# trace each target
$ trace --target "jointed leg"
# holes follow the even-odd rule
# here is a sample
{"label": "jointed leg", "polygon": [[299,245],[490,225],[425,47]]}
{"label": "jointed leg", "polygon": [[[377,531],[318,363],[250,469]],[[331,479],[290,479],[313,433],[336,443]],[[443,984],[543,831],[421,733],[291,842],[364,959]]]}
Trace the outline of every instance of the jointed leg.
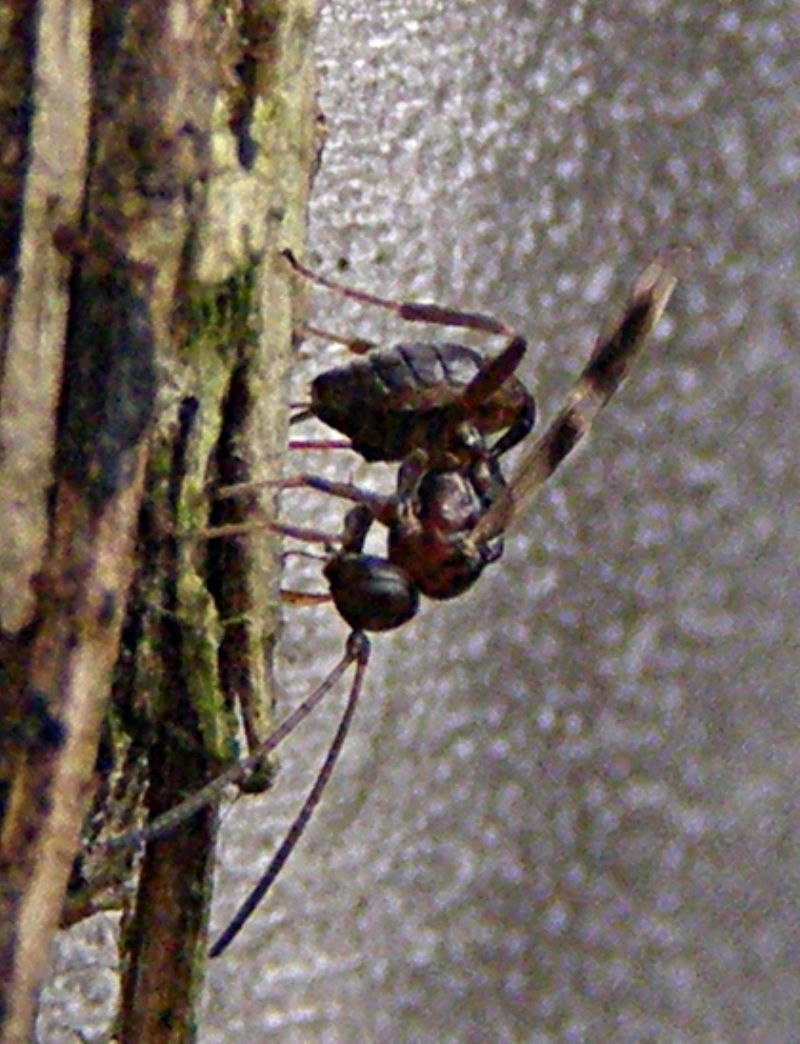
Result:
{"label": "jointed leg", "polygon": [[225,524],[194,532],[188,535],[193,539],[211,540],[219,538],[244,535],[262,529],[267,529],[277,534],[311,543],[318,543],[331,547],[341,542],[341,536],[323,531],[265,520],[251,521],[246,522]]}
{"label": "jointed leg", "polygon": [[[219,488],[218,495],[222,497],[239,496],[266,487],[281,489],[307,488],[365,505],[369,508],[375,520],[389,524],[395,517],[394,499],[373,492],[351,483],[329,480],[320,476],[303,473],[281,479],[250,483],[245,483]],[[277,532],[287,535],[318,542],[317,535],[305,536],[317,532],[297,527],[262,523]],[[218,527],[218,529],[204,531],[203,536],[231,535],[245,530],[228,527]]]}
{"label": "jointed leg", "polygon": [[433,303],[415,302],[403,302],[384,298],[348,287],[317,274],[299,262],[288,248],[281,253],[297,272],[316,284],[353,300],[383,308],[392,312],[406,321],[432,323],[439,325],[466,328],[484,332],[512,337],[517,336],[513,329],[495,318],[481,313],[474,313],[443,307]]}
{"label": "jointed leg", "polygon": [[377,343],[361,337],[348,337],[336,334],[308,324],[303,324],[302,329],[309,334],[334,343],[340,344],[345,347],[351,352],[355,354],[364,354],[378,347]]}
{"label": "jointed leg", "polygon": [[[288,445],[288,450],[320,451],[343,450],[352,450],[352,443],[346,440],[335,440],[291,440]],[[307,418],[298,416],[290,419],[290,425]]]}

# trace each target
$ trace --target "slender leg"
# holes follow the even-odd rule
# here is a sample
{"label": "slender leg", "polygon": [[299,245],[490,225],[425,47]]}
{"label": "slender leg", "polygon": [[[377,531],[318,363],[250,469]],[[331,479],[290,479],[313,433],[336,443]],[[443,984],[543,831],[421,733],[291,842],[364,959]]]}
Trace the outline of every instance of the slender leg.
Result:
{"label": "slender leg", "polygon": [[341,542],[341,536],[304,527],[296,526],[263,520],[225,524],[185,534],[188,538],[206,540],[243,535],[262,529],[266,529],[283,536],[311,543],[320,543],[330,548]]}
{"label": "slender leg", "polygon": [[[284,490],[289,489],[306,488],[365,505],[369,508],[375,520],[388,524],[395,519],[396,510],[394,499],[373,492],[351,483],[329,480],[319,476],[303,473],[280,479],[222,487],[217,491],[220,497],[238,496],[266,487]],[[289,536],[318,541],[316,536],[306,536],[306,534],[317,532],[275,523],[269,525],[273,530]],[[222,526],[214,530],[203,531],[203,536],[217,536],[234,534],[240,530]]]}
{"label": "slender leg", "polygon": [[377,296],[350,288],[317,274],[299,262],[289,249],[282,251],[282,255],[297,272],[315,284],[357,301],[387,309],[406,321],[431,323],[448,326],[465,328],[512,337],[516,336],[515,331],[500,320],[482,313],[474,313],[443,307],[433,303],[417,302],[402,302]]}
{"label": "slender leg", "polygon": [[370,653],[370,644],[364,632],[353,632],[349,638],[347,652],[356,662],[356,669],[347,704],[332,742],[312,788],[283,841],[273,857],[267,869],[234,917],[208,952],[213,959],[222,953],[236,936],[273,884],[301,837],[317,806],[330,779],[349,730],[362,689]]}
{"label": "slender leg", "polygon": [[302,329],[307,333],[325,340],[342,345],[355,354],[364,354],[378,347],[377,343],[361,337],[348,337],[336,334],[309,324],[304,324]]}
{"label": "slender leg", "polygon": [[327,592],[309,592],[299,591],[292,589],[281,588],[280,593],[281,600],[288,604],[297,606],[304,605],[313,605],[331,602],[332,596]]}
{"label": "slender leg", "polygon": [[394,519],[395,508],[393,499],[370,491],[351,483],[329,480],[323,477],[307,474],[301,474],[280,480],[280,489],[307,488],[367,506],[374,518],[387,524]]}
{"label": "slender leg", "polygon": [[[344,450],[352,451],[353,447],[351,442],[346,440],[291,440],[288,445],[289,450],[319,451]],[[295,423],[295,419],[291,418],[290,424]]]}

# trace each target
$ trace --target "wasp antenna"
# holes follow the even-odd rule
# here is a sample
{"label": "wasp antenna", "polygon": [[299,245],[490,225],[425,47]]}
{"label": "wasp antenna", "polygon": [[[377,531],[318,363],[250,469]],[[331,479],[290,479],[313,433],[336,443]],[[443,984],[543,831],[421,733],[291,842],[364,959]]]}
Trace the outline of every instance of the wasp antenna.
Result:
{"label": "wasp antenna", "polygon": [[299,841],[315,810],[331,777],[347,736],[362,689],[370,654],[370,642],[364,633],[356,631],[349,636],[345,659],[356,660],[356,669],[345,709],[336,732],[311,790],[267,869],[228,925],[210,949],[209,957],[214,958],[220,955],[232,942],[272,885]]}
{"label": "wasp antenna", "polygon": [[117,850],[133,847],[159,838],[169,833],[201,809],[219,799],[227,786],[239,782],[260,765],[269,754],[311,714],[347,670],[353,662],[363,657],[362,644],[356,641],[350,640],[340,660],[319,686],[267,737],[257,746],[249,756],[226,769],[198,791],[145,826],[109,840],[105,846],[110,850]]}

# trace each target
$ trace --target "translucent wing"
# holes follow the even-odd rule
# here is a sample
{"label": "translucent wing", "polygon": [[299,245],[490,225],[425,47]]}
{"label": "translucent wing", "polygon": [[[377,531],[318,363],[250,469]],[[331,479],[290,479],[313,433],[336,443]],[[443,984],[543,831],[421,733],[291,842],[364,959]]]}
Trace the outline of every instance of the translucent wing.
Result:
{"label": "translucent wing", "polygon": [[677,282],[675,271],[685,250],[663,250],[635,281],[623,317],[610,334],[600,337],[589,360],[556,416],[520,460],[506,490],[480,520],[474,532],[475,541],[483,542],[507,531],[522,507],[530,501],[587,434],[597,414],[619,388],[665,309]]}

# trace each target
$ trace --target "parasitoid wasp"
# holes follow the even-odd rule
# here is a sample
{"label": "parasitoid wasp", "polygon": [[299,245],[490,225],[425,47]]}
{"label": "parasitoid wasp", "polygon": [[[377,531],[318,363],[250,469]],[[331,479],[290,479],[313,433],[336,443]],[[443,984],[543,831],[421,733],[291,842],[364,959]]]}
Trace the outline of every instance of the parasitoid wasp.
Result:
{"label": "parasitoid wasp", "polygon": [[[346,514],[342,535],[335,536],[280,523],[261,523],[289,537],[325,543],[328,553],[323,571],[335,606],[351,629],[344,653],[329,675],[249,756],[225,771],[196,793],[143,828],[116,840],[112,845],[131,845],[165,834],[205,805],[218,800],[227,784],[241,781],[316,708],[353,663],[355,670],[346,705],[334,737],[311,790],[264,874],[209,952],[213,958],[225,950],[271,886],[296,845],[321,798],[343,746],[362,689],[370,655],[368,632],[391,630],[407,623],[417,612],[420,594],[437,599],[456,597],[473,584],[485,566],[501,557],[502,539],[530,501],[584,439],[596,417],[620,387],[666,307],[677,282],[678,250],[663,250],[636,279],[620,321],[598,341],[558,412],[517,462],[509,481],[504,480],[499,458],[528,434],[534,420],[534,400],[513,374],[525,349],[525,340],[492,317],[424,304],[391,301],[341,286],[310,271],[285,252],[288,261],[300,275],[353,299],[390,309],[403,319],[469,328],[508,336],[508,346],[487,360],[459,345],[414,345],[378,350],[372,355],[321,375],[312,386],[312,403],[296,419],[314,416],[350,437],[349,446],[368,460],[399,461],[395,493],[385,496],[354,485],[303,474],[279,481],[281,488],[308,487],[356,503]],[[370,399],[358,424],[327,409],[332,387],[340,388],[354,410],[361,394]],[[365,553],[366,535],[375,522],[388,529],[386,556]],[[205,532],[208,539],[244,531],[242,526],[220,527]],[[378,418],[394,412],[385,439]],[[344,341],[356,350],[370,350],[368,341]],[[236,495],[243,487],[228,487],[220,495]]]}

